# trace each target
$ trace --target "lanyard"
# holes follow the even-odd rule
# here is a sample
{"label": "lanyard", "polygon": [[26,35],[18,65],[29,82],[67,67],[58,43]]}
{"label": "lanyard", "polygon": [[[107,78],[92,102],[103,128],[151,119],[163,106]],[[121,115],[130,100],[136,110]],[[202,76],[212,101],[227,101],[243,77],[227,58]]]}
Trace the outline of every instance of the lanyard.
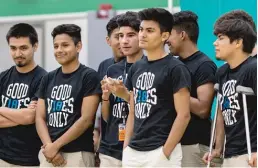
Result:
{"label": "lanyard", "polygon": [[123,75],[123,83],[126,84],[127,74],[127,61],[125,60],[124,68]]}
{"label": "lanyard", "polygon": [[[123,73],[123,83],[126,84],[127,74],[127,62],[125,58],[124,70]],[[124,109],[123,111],[122,109],[122,111],[123,124],[126,124],[125,118],[127,114],[125,112],[127,108],[128,110],[129,110],[127,102],[124,103],[126,103]],[[127,104],[127,107],[126,106]]]}

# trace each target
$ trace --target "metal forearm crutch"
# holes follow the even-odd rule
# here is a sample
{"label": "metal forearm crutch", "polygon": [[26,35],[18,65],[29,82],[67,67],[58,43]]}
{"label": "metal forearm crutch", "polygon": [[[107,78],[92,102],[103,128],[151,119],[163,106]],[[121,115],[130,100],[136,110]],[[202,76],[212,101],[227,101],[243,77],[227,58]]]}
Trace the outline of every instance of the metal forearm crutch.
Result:
{"label": "metal forearm crutch", "polygon": [[[219,102],[219,84],[216,83],[214,86],[214,89],[217,93],[216,104],[215,108],[215,112],[212,126],[212,132],[210,141],[209,152],[208,158],[211,156],[213,147],[215,132],[217,118],[217,114]],[[207,168],[211,167],[210,166],[210,162],[212,162],[208,160],[208,163]]]}
{"label": "metal forearm crutch", "polygon": [[251,146],[250,135],[249,126],[248,113],[247,108],[246,95],[254,95],[254,90],[253,92],[252,88],[241,86],[237,86],[236,89],[237,92],[241,94],[242,94],[243,103],[244,117],[245,124],[246,138],[247,144],[248,156],[248,160],[252,159],[251,158]]}

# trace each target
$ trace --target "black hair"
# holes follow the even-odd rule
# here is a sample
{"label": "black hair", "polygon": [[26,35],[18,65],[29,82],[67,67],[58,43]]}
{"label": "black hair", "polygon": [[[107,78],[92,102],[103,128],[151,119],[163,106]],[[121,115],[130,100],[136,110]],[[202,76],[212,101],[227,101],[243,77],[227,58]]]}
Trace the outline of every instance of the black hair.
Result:
{"label": "black hair", "polygon": [[122,15],[117,15],[115,16],[109,20],[109,21],[106,26],[107,35],[110,37],[113,31],[117,28],[118,28],[117,19],[118,21],[118,18]]}
{"label": "black hair", "polygon": [[228,39],[229,37],[231,43],[236,40],[242,39],[243,41],[243,51],[247,53],[251,53],[255,45],[257,36],[250,24],[246,24],[246,22],[241,19],[228,19],[230,20],[225,20],[220,22],[216,22],[215,26],[214,27],[214,34],[216,35],[220,34],[228,36]]}
{"label": "black hair", "polygon": [[51,34],[53,38],[53,39],[58,35],[62,34],[66,34],[70,36],[73,40],[75,45],[77,45],[81,40],[81,28],[78,26],[74,24],[61,24],[63,25],[58,25],[58,26],[54,28]]}
{"label": "black hair", "polygon": [[30,42],[34,47],[35,43],[38,43],[38,35],[34,27],[29,24],[25,23],[19,23],[15,25],[10,28],[6,36],[6,39],[9,44],[9,39],[12,37],[18,38],[23,37],[28,37],[30,41]]}
{"label": "black hair", "polygon": [[141,21],[146,20],[150,20],[154,21],[158,23],[162,34],[163,31],[164,32],[168,32],[170,33],[172,29],[174,22],[173,15],[168,11],[162,8],[147,8],[149,9],[145,9],[139,12],[139,17]]}
{"label": "black hair", "polygon": [[140,22],[138,15],[138,13],[137,12],[133,12],[129,11],[119,17],[117,20],[117,23],[119,27],[127,26],[130,27],[136,31],[139,32]]}
{"label": "black hair", "polygon": [[218,22],[216,23],[221,22],[225,20],[234,19],[240,19],[247,22],[249,24],[250,24],[254,31],[256,32],[256,26],[254,21],[251,15],[250,15],[246,12],[242,10],[234,10],[229,12],[228,12],[224,14],[215,22]]}
{"label": "black hair", "polygon": [[178,31],[185,31],[188,35],[189,39],[194,43],[197,44],[198,39],[199,35],[199,26],[197,22],[198,20],[198,16],[194,13],[191,11],[181,11],[179,12],[178,12],[173,15],[174,17],[174,28]]}

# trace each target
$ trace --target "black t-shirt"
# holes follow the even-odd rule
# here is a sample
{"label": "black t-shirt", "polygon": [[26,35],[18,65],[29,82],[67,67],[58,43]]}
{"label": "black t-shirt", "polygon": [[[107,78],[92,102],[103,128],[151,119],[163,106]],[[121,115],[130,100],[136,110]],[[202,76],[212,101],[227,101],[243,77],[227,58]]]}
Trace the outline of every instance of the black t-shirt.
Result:
{"label": "black t-shirt", "polygon": [[113,58],[109,58],[101,62],[98,68],[98,73],[101,80],[102,80],[107,73],[108,66],[109,67],[112,65],[116,63],[114,58],[112,57]]}
{"label": "black t-shirt", "polygon": [[[35,166],[39,165],[38,154],[41,146],[41,142],[36,131],[35,124],[31,124],[29,125],[20,125],[12,127],[6,128],[0,128],[0,159],[4,160],[9,163],[17,165],[26,166]],[[32,100],[37,100],[35,94],[39,88],[40,82],[43,76],[47,73],[44,69],[39,66],[37,66],[31,71],[27,73],[19,73],[14,65],[13,67],[5,71],[0,74],[0,91],[1,97],[0,106],[5,107],[16,109],[27,108]]]}
{"label": "black t-shirt", "polygon": [[[116,63],[114,57],[110,57],[112,58],[109,58],[101,62],[98,68],[98,73],[101,80],[103,79],[106,74],[107,76],[107,69],[112,65]],[[106,123],[102,117],[102,114],[101,116],[101,138],[102,140],[105,136],[106,127]]]}
{"label": "black t-shirt", "polygon": [[[188,68],[191,74],[191,97],[197,98],[197,88],[202,85],[209,83],[214,83],[216,82],[215,75],[217,68],[214,62],[208,58],[208,56],[203,53],[199,51],[197,51],[197,52],[185,59],[180,59]],[[198,116],[192,113],[191,114],[191,119],[185,132],[183,138],[182,136],[181,143],[183,145],[191,145],[199,143],[205,145],[209,145],[210,138],[211,124],[210,119],[202,119]]]}
{"label": "black t-shirt", "polygon": [[[63,74],[61,67],[47,74],[42,80],[39,91],[38,97],[45,100],[46,114],[46,121],[50,137],[53,142],[64,134],[81,116],[81,109],[84,96],[85,97],[98,94],[101,94],[100,84],[100,80],[97,72],[90,68],[81,64],[77,70],[69,74]],[[76,139],[64,146],[61,150],[63,152],[72,152],[85,151],[92,152],[94,151],[93,142],[93,131],[94,125],[92,125],[80,136]]]}
{"label": "black t-shirt", "polygon": [[[105,133],[105,137],[103,137],[101,141],[100,146],[99,152],[106,155],[113,157],[119,160],[122,160],[123,141],[119,141],[119,133],[118,128],[119,124],[125,124],[127,119],[128,114],[129,112],[128,103],[122,99],[121,98],[110,95],[110,106],[109,110],[110,114],[107,123]],[[131,67],[132,63],[127,63],[125,58],[124,60],[109,67],[107,71],[107,76],[112,78],[115,79],[123,80],[125,84],[126,77],[130,67]]]}
{"label": "black t-shirt", "polygon": [[130,147],[136,150],[141,151],[148,151],[153,150],[165,144],[168,137],[174,121],[176,117],[176,111],[174,106],[174,102],[173,95],[177,92],[182,88],[191,88],[191,79],[189,71],[185,65],[180,61],[170,55],[165,57],[158,60],[152,61],[148,61],[147,57],[146,57],[132,65],[129,71],[126,84],[128,89],[134,93],[135,114],[134,115],[134,125],[133,134],[129,144]]}
{"label": "black t-shirt", "polygon": [[236,93],[236,86],[241,85],[246,87],[250,87],[255,91],[255,96],[247,96],[247,101],[249,124],[251,144],[251,148],[252,152],[257,152],[257,89],[257,60],[250,57],[234,69],[230,69],[229,64],[225,64],[217,71],[216,78],[219,84],[219,96],[220,106],[224,119],[224,125],[225,127],[226,139],[225,158],[227,158],[238,155],[247,154],[247,148],[245,128],[243,107],[242,94]]}

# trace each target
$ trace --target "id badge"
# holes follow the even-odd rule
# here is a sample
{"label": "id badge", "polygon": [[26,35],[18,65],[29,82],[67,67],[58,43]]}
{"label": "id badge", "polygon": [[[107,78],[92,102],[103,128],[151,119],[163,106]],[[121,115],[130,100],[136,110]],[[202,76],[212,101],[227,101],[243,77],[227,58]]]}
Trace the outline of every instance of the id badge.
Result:
{"label": "id badge", "polygon": [[124,141],[125,139],[125,128],[126,128],[125,124],[120,124],[118,125],[119,133],[119,141]]}

